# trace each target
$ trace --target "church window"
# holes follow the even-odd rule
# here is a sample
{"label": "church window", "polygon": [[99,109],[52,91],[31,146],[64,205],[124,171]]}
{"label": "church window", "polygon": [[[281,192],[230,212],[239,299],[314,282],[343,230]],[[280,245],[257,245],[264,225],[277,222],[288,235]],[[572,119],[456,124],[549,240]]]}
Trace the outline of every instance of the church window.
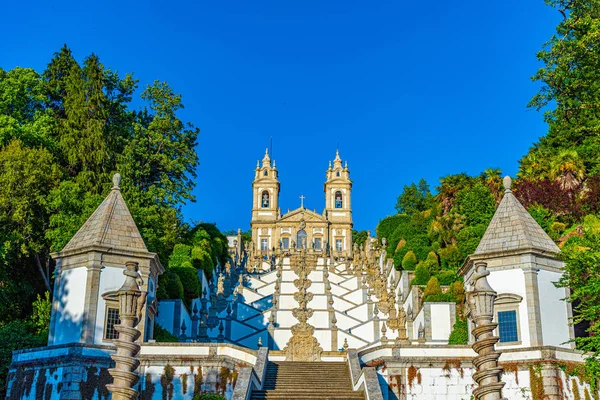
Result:
{"label": "church window", "polygon": [[342,208],[343,206],[343,200],[341,191],[337,191],[335,194],[335,208]]}
{"label": "church window", "polygon": [[268,171],[266,170],[264,170],[263,174],[264,176],[268,176]]}
{"label": "church window", "polygon": [[284,238],[282,239],[283,245],[283,249],[289,249],[289,238]]}
{"label": "church window", "polygon": [[262,208],[269,208],[270,204],[270,197],[269,192],[265,190],[262,194]]}
{"label": "church window", "polygon": [[267,251],[268,249],[268,239],[261,239],[261,250],[263,251]]}
{"label": "church window", "polygon": [[315,238],[314,243],[314,245],[315,249],[319,250],[323,247],[322,246],[321,238]]}
{"label": "church window", "polygon": [[509,311],[501,311],[497,313],[498,321],[498,328],[500,340],[501,343],[513,342],[517,342],[519,339],[518,334],[517,321],[517,317],[516,310]]}
{"label": "church window", "polygon": [[343,244],[342,239],[336,239],[336,250],[338,251],[342,251],[343,249]]}
{"label": "church window", "polygon": [[118,339],[118,333],[114,327],[120,323],[119,308],[108,307],[106,311],[106,318],[104,335],[104,339],[109,340],[113,340]]}
{"label": "church window", "polygon": [[337,171],[336,174],[337,177],[340,177],[340,171]]}

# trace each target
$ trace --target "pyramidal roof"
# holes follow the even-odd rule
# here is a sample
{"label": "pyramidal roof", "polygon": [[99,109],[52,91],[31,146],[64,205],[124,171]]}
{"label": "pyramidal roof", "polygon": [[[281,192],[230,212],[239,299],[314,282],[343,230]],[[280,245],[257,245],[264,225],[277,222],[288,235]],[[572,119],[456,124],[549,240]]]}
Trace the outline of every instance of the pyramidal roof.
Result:
{"label": "pyramidal roof", "polygon": [[113,176],[113,186],[110,193],[73,237],[62,251],[69,251],[91,246],[100,246],[129,251],[148,251],[136,225],[121,194],[120,189],[121,176],[118,173]]}
{"label": "pyramidal roof", "polygon": [[479,255],[509,251],[526,250],[536,250],[544,252],[559,253],[559,248],[521,204],[514,195],[511,190],[512,183],[511,178],[507,176],[504,180],[505,193],[487,229],[474,254]]}

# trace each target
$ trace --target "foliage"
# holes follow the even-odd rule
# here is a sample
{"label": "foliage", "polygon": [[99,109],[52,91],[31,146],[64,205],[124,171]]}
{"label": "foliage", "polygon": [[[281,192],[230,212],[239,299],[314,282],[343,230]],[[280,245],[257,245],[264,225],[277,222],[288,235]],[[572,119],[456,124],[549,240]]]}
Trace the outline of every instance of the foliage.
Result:
{"label": "foliage", "polygon": [[415,274],[415,276],[411,282],[411,285],[426,285],[431,277],[431,275],[429,269],[424,265],[421,264],[416,267]]}
{"label": "foliage", "polygon": [[544,118],[549,127],[548,134],[532,147],[528,154],[521,161],[520,176],[528,179],[537,176],[544,178],[553,178],[548,174],[560,175],[568,179],[576,179],[583,169],[594,174],[598,171],[598,166],[600,143],[600,109],[597,104],[600,97],[600,47],[598,39],[600,32],[600,26],[597,22],[600,17],[600,2],[596,0],[581,1],[551,0],[546,2],[558,10],[563,17],[556,28],[556,32],[536,55],[543,65],[531,79],[542,84],[540,90],[530,101],[529,107],[545,111]]}
{"label": "foliage", "polygon": [[457,318],[449,337],[448,344],[455,345],[464,345],[468,343],[468,325],[466,319],[461,319]]}
{"label": "foliage", "polygon": [[181,280],[178,274],[168,268],[159,278],[158,286],[157,291],[157,297],[159,300],[170,299],[180,299],[185,300],[184,293],[184,288]]}
{"label": "foliage", "polygon": [[178,338],[165,329],[159,324],[155,322],[154,325],[154,339],[155,341],[160,343],[165,342],[171,342],[175,343],[179,342]]}
{"label": "foliage", "polygon": [[200,281],[198,277],[198,271],[190,265],[189,266],[185,266],[170,268],[170,270],[176,273],[179,277],[183,285],[183,294],[184,300],[187,306],[190,307],[193,299],[197,298],[201,296],[201,292],[202,286]]}
{"label": "foliage", "polygon": [[425,180],[421,179],[417,185],[413,184],[404,187],[402,194],[398,197],[396,206],[395,207],[399,214],[404,214],[411,215],[417,212],[425,211],[430,207],[433,197],[430,191],[429,186]]}
{"label": "foliage", "polygon": [[578,349],[591,353],[591,356],[587,358],[586,365],[591,374],[600,370],[600,362],[597,358],[600,353],[600,304],[597,300],[600,295],[600,273],[597,267],[600,262],[600,220],[594,216],[588,216],[584,220],[582,237],[575,236],[568,240],[563,248],[562,256],[566,264],[563,275],[559,282],[559,287],[571,288],[568,300],[574,304],[574,323],[586,322],[590,324],[587,332],[589,336],[576,338],[575,341]]}
{"label": "foliage", "polygon": [[427,297],[441,294],[442,293],[439,281],[436,277],[431,277],[428,282],[423,294],[423,298],[427,301]]}
{"label": "foliage", "polygon": [[358,231],[353,229],[352,234],[352,240],[353,244],[355,243],[360,246],[364,244],[365,244],[366,241],[368,237],[368,231],[364,230]]}
{"label": "foliage", "polygon": [[382,238],[387,238],[389,241],[393,232],[394,232],[397,226],[408,218],[404,215],[398,214],[399,215],[389,216],[381,220],[380,220],[376,228],[376,233],[377,237]]}
{"label": "foliage", "polygon": [[206,394],[201,394],[194,396],[193,400],[226,400],[226,399],[223,395],[219,394],[211,393],[204,393]]}
{"label": "foliage", "polygon": [[442,293],[432,294],[425,297],[424,296],[424,301],[427,302],[454,302],[456,301],[454,297],[451,293],[445,292],[447,293]]}
{"label": "foliage", "polygon": [[402,260],[402,268],[405,270],[414,270],[417,265],[417,259],[413,251],[408,251],[405,255]]}
{"label": "foliage", "polygon": [[440,284],[444,286],[448,286],[455,282],[460,282],[462,286],[462,279],[458,274],[453,271],[441,271],[435,275],[438,280],[439,280]]}
{"label": "foliage", "polygon": [[50,322],[52,307],[52,303],[50,299],[50,293],[45,291],[43,299],[38,293],[36,301],[32,303],[33,311],[31,317],[31,325],[35,328],[35,332],[38,336],[47,338],[49,333]]}
{"label": "foliage", "polygon": [[494,213],[495,209],[495,199],[489,188],[482,183],[477,183],[472,187],[467,187],[458,192],[455,202],[456,211],[465,217],[467,225],[489,224]]}
{"label": "foliage", "polygon": [[6,381],[8,370],[12,357],[12,351],[34,347],[41,347],[47,345],[47,335],[43,336],[37,334],[37,328],[28,321],[16,319],[4,325],[0,325],[0,396],[4,397],[7,389],[6,385]]}
{"label": "foliage", "polygon": [[54,262],[49,253],[61,250],[110,190],[112,173],[119,171],[123,177],[121,189],[134,219],[149,250],[158,253],[163,261],[188,230],[180,214],[180,207],[187,201],[193,201],[195,170],[198,163],[195,147],[198,129],[178,118],[183,105],[181,99],[166,83],[156,82],[137,93],[137,82],[129,73],[123,76],[105,67],[98,56],[93,53],[79,63],[65,45],[51,59],[45,71],[40,73],[28,68],[0,69],[0,168],[3,172],[0,176],[0,304],[0,322],[27,318],[37,294],[52,292]]}

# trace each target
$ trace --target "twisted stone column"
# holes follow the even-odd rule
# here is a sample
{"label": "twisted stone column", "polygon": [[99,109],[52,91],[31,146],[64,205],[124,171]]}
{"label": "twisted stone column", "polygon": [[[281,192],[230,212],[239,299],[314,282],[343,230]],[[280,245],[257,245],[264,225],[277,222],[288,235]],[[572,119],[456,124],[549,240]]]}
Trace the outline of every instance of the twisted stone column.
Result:
{"label": "twisted stone column", "polygon": [[475,342],[472,347],[478,355],[472,362],[478,371],[472,376],[479,386],[473,392],[474,397],[479,400],[502,400],[501,391],[505,383],[501,381],[502,368],[497,365],[501,353],[495,350],[495,344],[499,341],[499,337],[493,335],[493,330],[497,327],[497,323],[492,322],[494,314],[494,302],[497,294],[488,283],[487,277],[490,273],[487,269],[487,264],[479,261],[475,266],[475,272],[471,284],[473,289],[467,295],[469,310],[469,316],[476,326],[472,332],[475,338]]}
{"label": "twisted stone column", "polygon": [[138,392],[132,387],[139,381],[139,376],[134,372],[140,364],[139,360],[135,358],[141,347],[135,343],[141,333],[136,329],[146,300],[147,293],[140,291],[138,282],[142,282],[138,270],[138,262],[127,262],[124,274],[126,278],[124,283],[120,289],[102,294],[105,300],[119,300],[119,313],[120,323],[114,327],[119,334],[118,339],[114,340],[117,350],[111,357],[115,362],[115,368],[109,369],[109,373],[113,378],[113,383],[105,387],[112,393],[112,400],[129,400],[138,398]]}

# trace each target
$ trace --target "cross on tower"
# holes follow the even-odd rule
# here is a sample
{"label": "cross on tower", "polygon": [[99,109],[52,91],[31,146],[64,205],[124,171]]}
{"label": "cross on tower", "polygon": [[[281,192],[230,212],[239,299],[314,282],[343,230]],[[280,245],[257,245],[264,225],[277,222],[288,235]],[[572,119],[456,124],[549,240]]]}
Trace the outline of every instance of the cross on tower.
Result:
{"label": "cross on tower", "polygon": [[304,202],[305,196],[303,195],[300,196],[301,202],[301,206],[303,209],[304,205]]}

